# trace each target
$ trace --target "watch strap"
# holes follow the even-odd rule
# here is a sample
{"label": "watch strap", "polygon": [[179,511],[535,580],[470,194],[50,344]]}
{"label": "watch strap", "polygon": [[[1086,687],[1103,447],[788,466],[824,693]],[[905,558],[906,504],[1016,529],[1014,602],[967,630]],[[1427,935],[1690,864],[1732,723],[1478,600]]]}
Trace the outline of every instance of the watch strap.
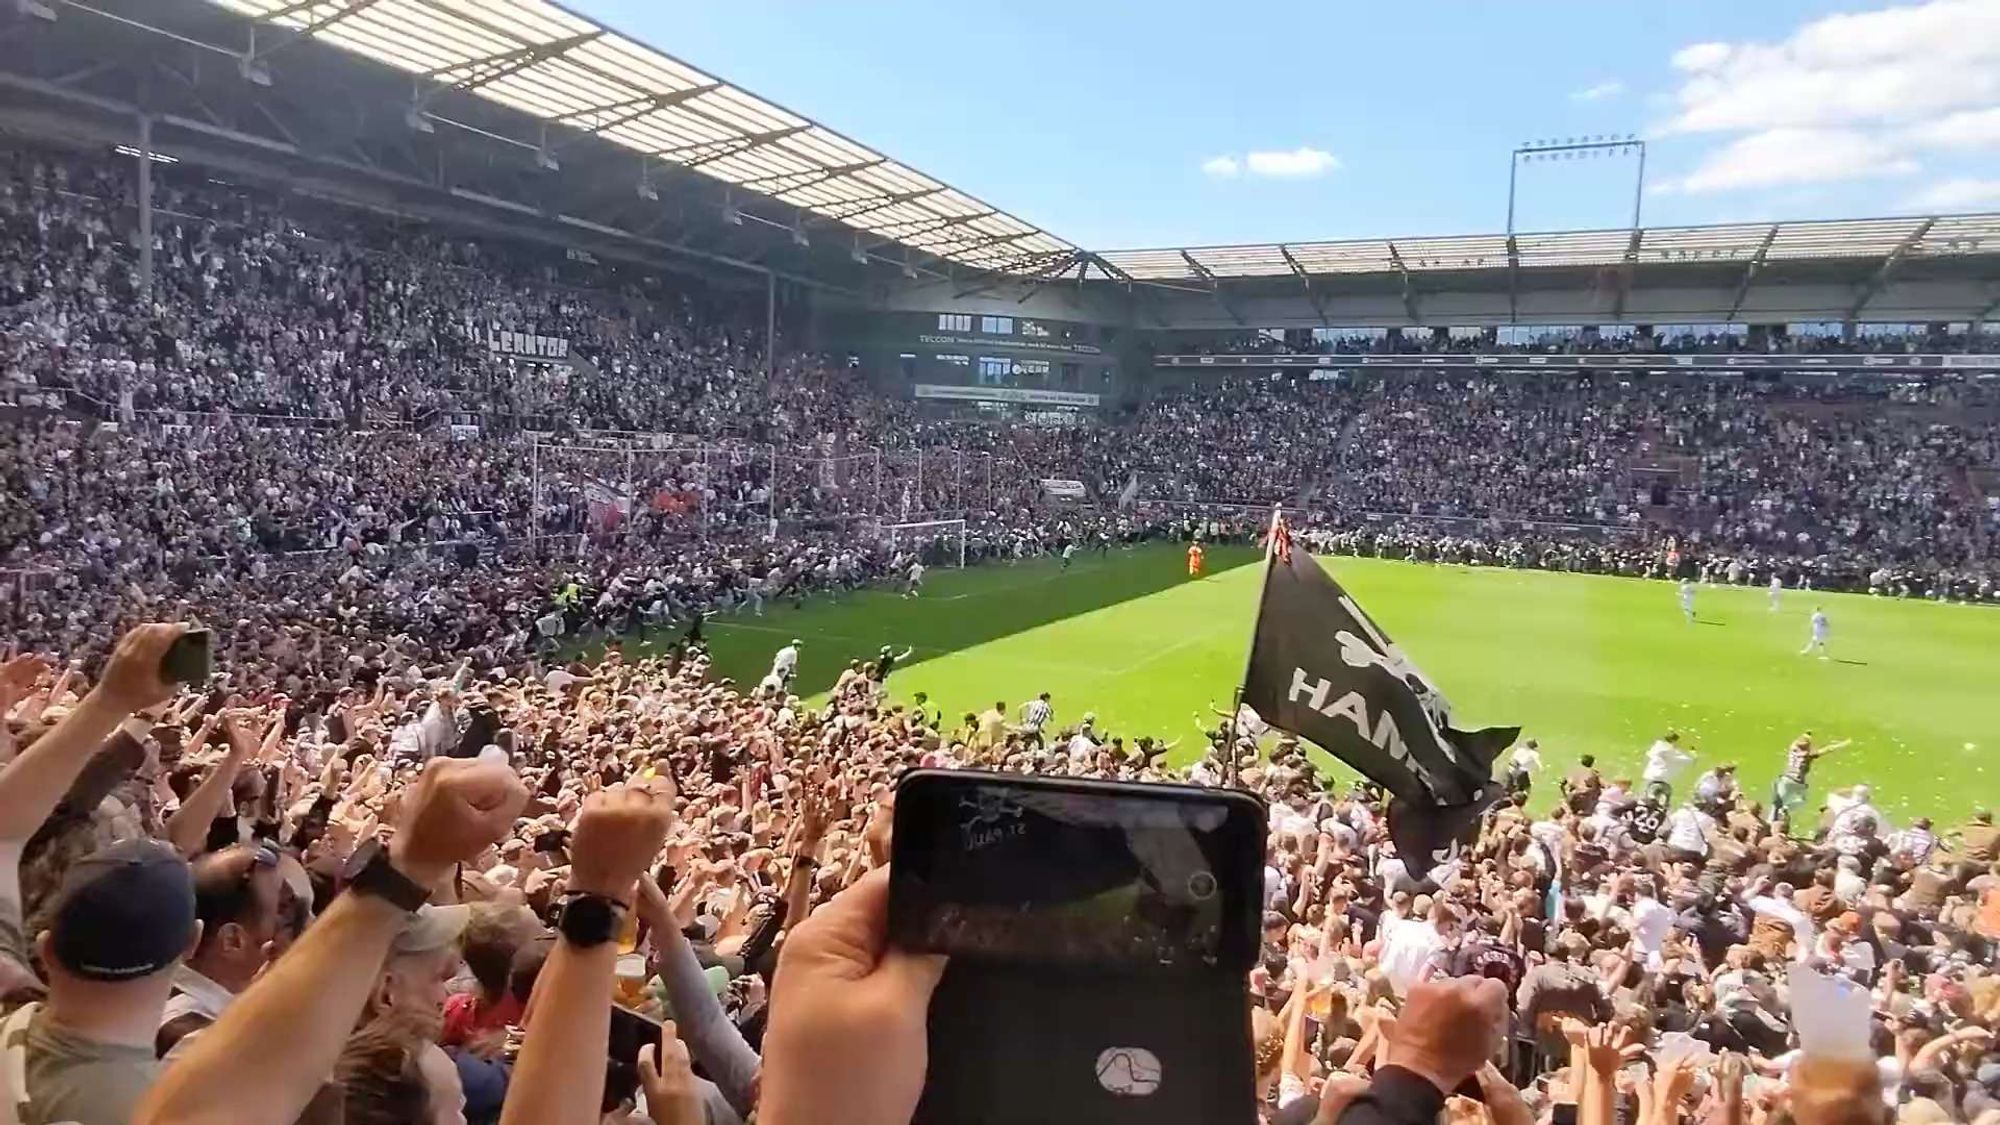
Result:
{"label": "watch strap", "polygon": [[372,845],[372,851],[349,882],[349,888],[384,900],[410,913],[414,913],[428,903],[431,897],[431,890],[415,882],[395,867],[391,861],[388,849],[377,842]]}

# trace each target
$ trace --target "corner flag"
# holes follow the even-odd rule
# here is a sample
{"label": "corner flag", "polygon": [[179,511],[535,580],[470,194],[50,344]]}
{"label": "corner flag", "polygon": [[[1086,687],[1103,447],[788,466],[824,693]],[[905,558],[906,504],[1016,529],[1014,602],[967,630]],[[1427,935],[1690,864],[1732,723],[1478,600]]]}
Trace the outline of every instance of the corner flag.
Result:
{"label": "corner flag", "polygon": [[1241,698],[1268,724],[1310,739],[1390,793],[1389,829],[1410,874],[1420,877],[1474,837],[1478,820],[1503,794],[1492,776],[1493,761],[1518,736],[1519,728],[1491,728],[1468,732],[1451,727],[1451,707],[1433,683],[1305,550],[1297,550],[1282,517],[1275,517],[1267,546],[1267,570]]}

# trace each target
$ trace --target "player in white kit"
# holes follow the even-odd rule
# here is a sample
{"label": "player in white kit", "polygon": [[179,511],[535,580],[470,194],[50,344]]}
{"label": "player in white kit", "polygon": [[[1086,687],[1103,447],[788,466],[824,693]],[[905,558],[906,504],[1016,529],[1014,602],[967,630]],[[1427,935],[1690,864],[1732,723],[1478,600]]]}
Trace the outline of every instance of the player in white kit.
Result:
{"label": "player in white kit", "polygon": [[1679,587],[1679,601],[1681,610],[1685,618],[1690,624],[1696,620],[1695,601],[1696,586],[1691,580],[1683,579]]}
{"label": "player in white kit", "polygon": [[775,679],[780,687],[788,689],[795,674],[799,655],[800,640],[793,639],[790,643],[777,651],[774,657],[769,676]]}
{"label": "player in white kit", "polygon": [[1771,577],[1768,589],[1769,610],[1775,612],[1780,609],[1781,598],[1783,589],[1783,583],[1781,578],[1775,574]]}
{"label": "player in white kit", "polygon": [[1821,659],[1830,659],[1828,647],[1829,623],[1822,607],[1815,607],[1810,620],[1810,637],[1807,643],[1800,651],[1801,656],[1816,651]]}
{"label": "player in white kit", "polygon": [[907,573],[906,586],[903,596],[907,598],[918,596],[925,570],[923,564],[920,560],[912,562]]}

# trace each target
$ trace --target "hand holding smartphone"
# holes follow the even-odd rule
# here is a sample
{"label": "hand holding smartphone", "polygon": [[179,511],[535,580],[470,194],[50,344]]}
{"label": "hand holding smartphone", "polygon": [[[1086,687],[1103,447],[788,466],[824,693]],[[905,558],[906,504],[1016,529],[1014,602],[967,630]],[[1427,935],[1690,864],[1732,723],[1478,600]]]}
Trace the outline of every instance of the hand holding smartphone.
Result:
{"label": "hand holding smartphone", "polygon": [[951,963],[930,1004],[927,1082],[914,1119],[920,1125],[1039,1125],[1048,1121],[1143,1122],[1147,1125],[1245,1125],[1254,1120],[1254,1067],[1247,1015],[1247,978],[1258,949],[1266,811],[1256,797],[1233,791],[959,771],[917,770],[903,777],[895,795],[889,929],[891,943],[911,951],[949,954]]}

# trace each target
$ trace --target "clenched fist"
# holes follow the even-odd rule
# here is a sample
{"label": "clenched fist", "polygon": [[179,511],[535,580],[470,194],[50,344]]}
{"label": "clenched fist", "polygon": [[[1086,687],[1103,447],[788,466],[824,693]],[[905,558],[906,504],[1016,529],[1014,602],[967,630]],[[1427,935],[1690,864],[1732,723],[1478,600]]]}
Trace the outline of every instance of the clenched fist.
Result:
{"label": "clenched fist", "polygon": [[647,782],[615,785],[589,795],[575,820],[570,847],[571,869],[568,891],[605,895],[625,904],[633,903],[637,881],[655,861],[674,822],[674,787],[662,778]]}
{"label": "clenched fist", "polygon": [[1504,1031],[1507,1006],[1505,987],[1498,980],[1486,977],[1425,981],[1411,988],[1402,1012],[1388,1035],[1386,1063],[1407,1069],[1431,1081],[1446,1096],[1475,1073],[1499,1049]]}
{"label": "clenched fist", "polygon": [[512,769],[502,762],[434,758],[401,802],[404,814],[391,845],[392,863],[406,876],[427,887],[437,885],[458,863],[468,861],[507,835],[526,803],[528,792]]}

